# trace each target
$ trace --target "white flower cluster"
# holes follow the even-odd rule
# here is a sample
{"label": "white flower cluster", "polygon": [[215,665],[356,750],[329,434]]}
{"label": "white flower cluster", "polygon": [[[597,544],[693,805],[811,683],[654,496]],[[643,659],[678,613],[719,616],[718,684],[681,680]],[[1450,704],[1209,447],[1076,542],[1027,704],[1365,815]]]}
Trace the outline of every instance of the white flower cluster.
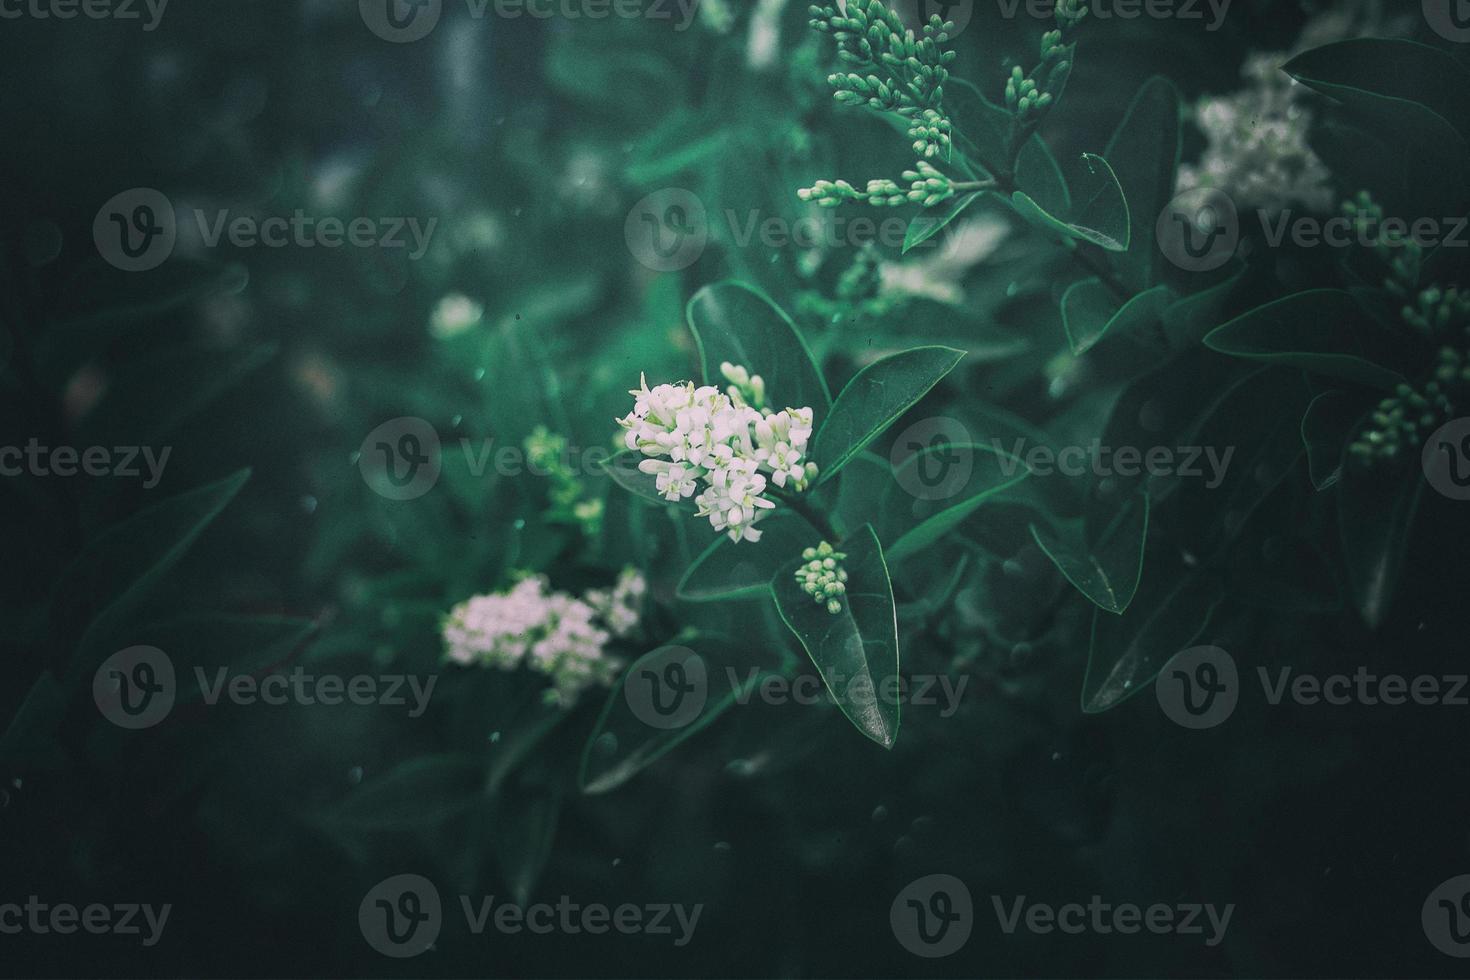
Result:
{"label": "white flower cluster", "polygon": [[802,461],[813,430],[813,410],[809,407],[773,411],[765,407],[764,383],[760,376],[727,362],[720,367],[730,385],[725,393],[713,386],[696,386],[692,383],[659,385],[650,390],[642,377],[639,389],[630,391],[636,400],[634,411],[617,422],[625,429],[625,444],[649,458],[640,461],[640,471],[656,476],[656,490],[671,502],[693,497],[701,516],[708,517],[715,530],[726,532],[733,541],[757,541],[761,533],[754,524],[776,504],[765,496],[767,483],[802,491],[818,472],[814,463]]}
{"label": "white flower cluster", "polygon": [[1308,146],[1306,137],[1312,125],[1312,111],[1303,104],[1307,90],[1279,69],[1288,56],[1280,54],[1256,54],[1249,57],[1241,73],[1249,85],[1230,95],[1202,99],[1196,109],[1196,120],[1209,142],[1198,165],[1180,167],[1178,186],[1180,192],[1203,186],[1222,190],[1243,210],[1264,210],[1272,217],[1296,205],[1321,213],[1330,209],[1335,200],[1330,171]]}
{"label": "white flower cluster", "polygon": [[551,592],[545,576],[529,576],[504,593],[475,596],[455,606],[442,626],[447,660],[463,665],[481,664],[511,671],[523,664],[553,681],[547,699],[569,707],[586,687],[610,685],[623,665],[620,659],[606,655],[605,646],[612,637],[628,635],[637,625],[646,582],[635,569],[625,570],[611,591],[594,590],[581,600],[562,592]]}

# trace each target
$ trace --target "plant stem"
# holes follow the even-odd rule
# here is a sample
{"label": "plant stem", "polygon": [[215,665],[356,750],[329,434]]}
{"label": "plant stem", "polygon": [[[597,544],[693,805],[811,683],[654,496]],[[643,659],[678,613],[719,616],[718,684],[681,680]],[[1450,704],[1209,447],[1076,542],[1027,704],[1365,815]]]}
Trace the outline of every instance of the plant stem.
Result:
{"label": "plant stem", "polygon": [[773,494],[780,500],[805,519],[822,534],[824,539],[835,544],[840,541],[840,536],[826,515],[817,511],[801,496],[777,490]]}

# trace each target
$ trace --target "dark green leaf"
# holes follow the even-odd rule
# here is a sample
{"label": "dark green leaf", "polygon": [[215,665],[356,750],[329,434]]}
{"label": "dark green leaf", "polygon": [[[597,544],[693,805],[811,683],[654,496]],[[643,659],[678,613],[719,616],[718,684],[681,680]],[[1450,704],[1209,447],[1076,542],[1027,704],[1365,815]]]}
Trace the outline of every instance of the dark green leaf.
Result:
{"label": "dark green leaf", "polygon": [[1207,627],[1223,592],[1219,579],[1205,572],[1192,571],[1175,563],[1153,562],[1128,610],[1120,616],[1109,615],[1098,608],[1094,614],[1088,665],[1082,693],[1082,709],[1088,713],[1098,713],[1112,709],[1145,689],[1171,657],[1194,644]]}
{"label": "dark green leaf", "polygon": [[1131,229],[1127,203],[1117,179],[1106,160],[1093,154],[1083,154],[1087,172],[1083,181],[1076,185],[1072,214],[1068,219],[1048,212],[1024,191],[1015,191],[1011,199],[1016,211],[1024,218],[1040,228],[1054,232],[1065,238],[1089,242],[1111,252],[1125,252],[1130,247]]}
{"label": "dark green leaf", "polygon": [[1128,206],[1133,237],[1127,252],[1116,256],[1115,264],[1124,280],[1134,290],[1144,290],[1157,281],[1156,264],[1161,255],[1152,232],[1156,219],[1174,195],[1181,145],[1181,100],[1177,88],[1167,79],[1157,76],[1146,81],[1131,103],[1123,120],[1111,138],[1104,155],[1117,175]]}
{"label": "dark green leaf", "polygon": [[[1376,628],[1384,621],[1398,587],[1425,480],[1417,466],[1369,465],[1352,459],[1345,463],[1337,488],[1339,521],[1348,581],[1356,608],[1370,627]],[[1359,426],[1368,425],[1365,416]]]}
{"label": "dark green leaf", "polygon": [[1292,366],[1370,386],[1390,388],[1404,380],[1394,366],[1402,356],[1402,339],[1386,331],[1373,320],[1350,293],[1338,290],[1320,289],[1298,293],[1261,306],[1213,330],[1205,339],[1206,346],[1221,353]]}
{"label": "dark green leaf", "polygon": [[813,456],[820,469],[819,482],[826,482],[918,401],[958,364],[965,352],[951,348],[934,346],[917,348],[885,358],[866,367],[855,376],[842,391],[826,419],[821,421],[814,440]]}
{"label": "dark green leaf", "polygon": [[931,208],[927,208],[911,220],[907,228],[902,248],[904,254],[927,241],[940,232],[980,197],[985,192],[972,192],[954,196]]}
{"label": "dark green leaf", "polygon": [[1075,521],[1056,527],[1045,524],[1033,524],[1030,531],[1037,543],[1067,579],[1085,596],[1102,610],[1121,615],[1133,601],[1142,572],[1150,510],[1149,496],[1146,489],[1126,501],[1111,524],[1101,529],[1090,539],[1083,521]]}

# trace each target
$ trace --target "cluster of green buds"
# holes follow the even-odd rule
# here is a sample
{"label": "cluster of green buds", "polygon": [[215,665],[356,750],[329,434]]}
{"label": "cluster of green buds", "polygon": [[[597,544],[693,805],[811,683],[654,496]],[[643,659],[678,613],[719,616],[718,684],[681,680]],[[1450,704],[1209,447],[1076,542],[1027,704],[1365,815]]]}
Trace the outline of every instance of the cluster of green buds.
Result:
{"label": "cluster of green buds", "polygon": [[845,553],[835,551],[829,543],[823,541],[818,546],[806,548],[802,553],[803,564],[795,572],[796,581],[815,602],[826,607],[829,613],[835,615],[842,611],[841,597],[846,591],[847,574],[839,564],[847,558]]}
{"label": "cluster of green buds", "polygon": [[1045,32],[1040,43],[1040,64],[1028,75],[1021,66],[1014,66],[1006,84],[1005,97],[1007,108],[1024,123],[1037,123],[1059,96],[1070,73],[1073,46],[1067,38],[1088,14],[1085,0],[1057,0],[1054,13],[1059,28]]}
{"label": "cluster of green buds", "polygon": [[1354,222],[1354,229],[1361,241],[1373,241],[1372,251],[1390,270],[1384,281],[1385,288],[1400,298],[1408,298],[1418,286],[1424,257],[1423,246],[1411,237],[1399,234],[1384,226],[1385,214],[1383,208],[1376,203],[1368,191],[1362,190],[1340,206],[1340,213]]}
{"label": "cluster of green buds", "polygon": [[548,517],[551,522],[578,525],[587,536],[596,535],[600,529],[604,505],[602,500],[591,495],[587,486],[571,467],[568,458],[568,440],[563,436],[553,433],[544,426],[538,426],[523,442],[529,469],[534,473],[545,476],[550,482]]}
{"label": "cluster of green buds", "polygon": [[1427,435],[1456,414],[1456,406],[1470,381],[1470,363],[1464,351],[1443,347],[1432,378],[1418,390],[1407,384],[1398,384],[1394,395],[1381,401],[1372,418],[1371,424],[1349,448],[1353,455],[1365,461],[1394,459],[1406,450],[1416,449]]}
{"label": "cluster of green buds", "polygon": [[902,178],[908,185],[907,189],[898,182],[884,178],[869,180],[865,189],[860,190],[844,180],[829,181],[820,179],[812,187],[799,189],[797,193],[801,200],[814,202],[823,207],[836,207],[847,201],[865,203],[874,206],[899,206],[914,203],[929,207],[939,203],[954,195],[955,189],[953,180],[925,161],[919,160],[913,170],[904,171]]}
{"label": "cluster of green buds", "polygon": [[829,75],[837,102],[851,106],[865,105],[877,111],[895,113],[909,120],[909,132],[916,154],[929,159],[949,151],[953,126],[943,112],[943,87],[958,53],[942,49],[956,30],[954,24],[933,15],[918,34],[905,26],[897,13],[880,0],[846,0],[845,10],[829,5],[814,5],[809,8],[812,28],[832,35],[838,46],[838,57],[850,70]]}
{"label": "cluster of green buds", "polygon": [[1016,115],[1024,121],[1033,115],[1039,115],[1049,108],[1053,101],[1052,93],[1039,91],[1037,84],[1034,80],[1027,78],[1022,66],[1014,66],[1006,85],[1006,105]]}
{"label": "cluster of green buds", "polygon": [[1428,337],[1442,337],[1452,334],[1457,327],[1462,327],[1470,323],[1470,292],[1463,292],[1455,286],[1445,290],[1435,286],[1422,291],[1417,298],[1417,303],[1403,306],[1401,314],[1405,321]]}

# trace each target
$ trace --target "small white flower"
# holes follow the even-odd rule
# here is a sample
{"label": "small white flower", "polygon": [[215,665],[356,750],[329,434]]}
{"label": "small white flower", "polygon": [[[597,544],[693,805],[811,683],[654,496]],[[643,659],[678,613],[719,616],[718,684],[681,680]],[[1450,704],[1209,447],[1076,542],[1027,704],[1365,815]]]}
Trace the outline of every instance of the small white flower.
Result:
{"label": "small white flower", "polygon": [[764,380],[742,366],[724,362],[720,371],[731,384],[727,394],[712,386],[660,385],[650,390],[642,376],[639,388],[630,392],[635,398],[634,411],[617,422],[626,430],[625,445],[645,456],[639,470],[655,477],[656,490],[669,501],[694,497],[700,516],[708,517],[714,530],[727,532],[734,541],[760,539],[754,523],[776,503],[764,496],[768,484],[803,491],[816,474],[815,467],[803,458],[813,431],[814,412],[808,407],[774,412],[765,407]]}

